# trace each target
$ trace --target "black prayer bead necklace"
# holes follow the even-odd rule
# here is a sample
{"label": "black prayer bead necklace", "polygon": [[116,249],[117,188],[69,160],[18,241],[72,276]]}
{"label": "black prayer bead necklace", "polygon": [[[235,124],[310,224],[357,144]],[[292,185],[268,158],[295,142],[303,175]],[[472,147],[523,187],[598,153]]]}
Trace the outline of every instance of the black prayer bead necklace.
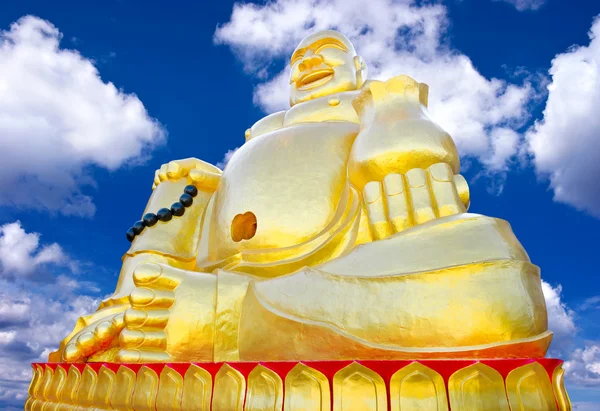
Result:
{"label": "black prayer bead necklace", "polygon": [[148,213],[143,216],[142,220],[138,221],[128,230],[126,234],[128,241],[132,242],[137,235],[141,234],[145,228],[154,226],[158,221],[167,222],[171,220],[173,216],[179,217],[183,216],[185,212],[185,208],[190,207],[193,203],[193,198],[199,193],[196,187],[192,185],[189,185],[184,188],[184,194],[181,195],[178,202],[172,204],[171,208],[162,208],[155,213]]}

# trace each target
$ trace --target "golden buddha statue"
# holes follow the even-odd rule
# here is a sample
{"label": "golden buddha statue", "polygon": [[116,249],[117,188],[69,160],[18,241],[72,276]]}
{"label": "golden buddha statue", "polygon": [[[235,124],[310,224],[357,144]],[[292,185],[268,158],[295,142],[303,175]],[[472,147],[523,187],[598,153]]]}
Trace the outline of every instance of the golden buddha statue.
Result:
{"label": "golden buddha statue", "polygon": [[[543,358],[551,339],[539,273],[505,221],[467,212],[470,196],[453,139],[432,120],[427,112],[428,86],[403,75],[384,82],[367,80],[367,66],[346,37],[334,31],[321,31],[302,40],[290,59],[290,109],[266,116],[246,131],[246,140],[223,170],[194,158],[170,162],[158,169],[143,221],[134,226],[131,249],[126,253],[116,290],[94,313],[83,317],[49,360],[55,362],[113,362],[120,363],[318,360],[378,360],[476,358]],[[185,212],[176,202],[185,187]]]}

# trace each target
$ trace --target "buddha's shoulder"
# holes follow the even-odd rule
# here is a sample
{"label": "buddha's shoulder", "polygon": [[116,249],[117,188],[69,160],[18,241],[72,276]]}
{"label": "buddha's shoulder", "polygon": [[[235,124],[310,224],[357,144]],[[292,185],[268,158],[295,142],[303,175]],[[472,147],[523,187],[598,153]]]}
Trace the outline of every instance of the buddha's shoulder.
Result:
{"label": "buddha's shoulder", "polygon": [[352,101],[360,94],[361,90],[355,90],[353,91],[341,92],[313,99],[305,102],[299,103],[287,110],[280,111],[269,115],[259,120],[250,128],[246,130],[245,136],[247,141],[268,133],[290,126],[296,125],[302,123],[321,123],[326,122],[349,123],[358,124],[359,120],[358,115],[352,105]]}
{"label": "buddha's shoulder", "polygon": [[277,130],[283,127],[285,115],[287,111],[283,110],[269,115],[257,121],[252,127],[247,129],[245,133],[246,141],[267,133]]}

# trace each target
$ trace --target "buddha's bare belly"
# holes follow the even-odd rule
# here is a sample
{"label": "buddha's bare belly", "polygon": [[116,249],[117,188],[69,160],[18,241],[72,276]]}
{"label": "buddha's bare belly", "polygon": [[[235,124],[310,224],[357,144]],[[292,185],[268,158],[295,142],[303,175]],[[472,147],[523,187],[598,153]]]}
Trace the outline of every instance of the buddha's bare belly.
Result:
{"label": "buddha's bare belly", "polygon": [[[210,218],[209,257],[214,261],[224,260],[243,251],[281,249],[294,246],[313,239],[339,217],[338,208],[347,200],[348,190],[346,176],[348,157],[355,137],[358,131],[358,124],[344,122],[324,122],[299,124],[275,131],[253,139],[241,147],[233,156],[224,171],[214,202],[214,207]],[[242,239],[232,237],[232,225],[236,216],[252,213],[256,220],[256,231]]]}

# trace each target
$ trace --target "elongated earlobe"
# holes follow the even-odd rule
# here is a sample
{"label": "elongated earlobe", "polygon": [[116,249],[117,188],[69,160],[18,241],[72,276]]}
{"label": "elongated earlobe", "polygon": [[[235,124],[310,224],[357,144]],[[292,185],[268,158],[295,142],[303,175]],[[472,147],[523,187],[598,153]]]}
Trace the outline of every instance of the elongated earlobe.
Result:
{"label": "elongated earlobe", "polygon": [[357,55],[358,56],[354,56],[354,62],[356,70],[357,82],[357,86],[360,88],[364,83],[367,79],[367,67],[366,63],[362,57]]}

